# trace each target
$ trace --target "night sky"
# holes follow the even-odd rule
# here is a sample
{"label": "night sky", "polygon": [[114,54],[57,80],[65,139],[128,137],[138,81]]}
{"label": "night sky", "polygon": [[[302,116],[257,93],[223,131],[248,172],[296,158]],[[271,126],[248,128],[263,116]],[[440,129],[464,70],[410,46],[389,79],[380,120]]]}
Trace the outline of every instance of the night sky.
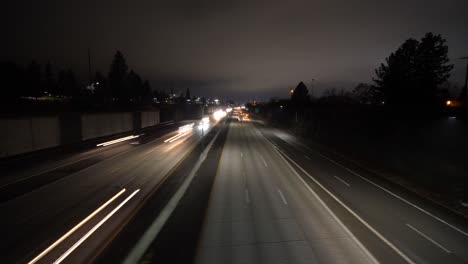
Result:
{"label": "night sky", "polygon": [[56,67],[72,67],[79,75],[82,80],[87,80],[87,47],[92,49],[93,70],[99,70],[107,74],[111,59],[117,48],[123,52],[129,65],[155,86],[159,83],[170,83],[181,90],[190,87],[193,94],[235,98],[287,96],[289,89],[302,80],[309,85],[314,78],[315,90],[332,87],[351,88],[359,82],[370,82],[376,67],[406,39],[412,37],[420,39],[427,31],[442,34],[448,41],[450,58],[455,65],[451,81],[462,84],[465,70],[464,62],[455,58],[468,55],[468,0],[347,0],[272,1],[190,0],[158,1],[98,1],[92,0],[70,1],[52,1],[48,0],[32,1],[16,0],[2,5],[0,13],[1,25],[0,60],[9,59],[24,64],[34,58],[42,63],[49,61]]}

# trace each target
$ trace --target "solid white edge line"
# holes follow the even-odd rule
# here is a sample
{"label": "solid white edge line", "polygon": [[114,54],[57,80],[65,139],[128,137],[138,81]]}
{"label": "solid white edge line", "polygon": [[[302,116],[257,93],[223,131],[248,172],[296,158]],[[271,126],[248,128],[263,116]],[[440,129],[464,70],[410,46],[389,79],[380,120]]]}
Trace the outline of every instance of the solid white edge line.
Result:
{"label": "solid white edge line", "polygon": [[286,199],[285,198],[285,197],[282,192],[278,187],[277,190],[284,204],[287,205],[288,204]]}
{"label": "solid white edge line", "polygon": [[[322,154],[317,152],[317,154],[331,162],[341,167],[351,173],[370,183],[375,186],[391,195],[400,200],[428,215],[432,217],[442,223],[448,226],[462,234],[468,237],[468,233],[440,218],[429,212],[407,200],[379,185],[370,180],[354,171],[346,167]],[[312,151],[311,149],[304,145],[306,148]]]}
{"label": "solid white edge line", "polygon": [[35,263],[48,253],[58,245],[64,240],[67,238],[79,228],[83,225],[103,209],[106,207],[122,194],[127,190],[124,188],[119,192],[112,197],[105,203],[103,204],[94,211],[84,219],[81,221],[70,230],[62,236],[57,240],[28,263],[28,264],[32,264]]}
{"label": "solid white edge line", "polygon": [[335,178],[347,186],[350,187],[350,184],[349,184],[345,181],[338,177],[339,176],[334,175]]}
{"label": "solid white edge line", "polygon": [[[282,153],[278,148],[274,147],[273,146],[274,149],[281,158],[307,188],[332,217],[343,229],[349,236],[357,245],[363,252],[368,258],[370,262],[376,263],[380,263],[367,249],[354,235],[325,203],[318,195],[304,180],[282,155],[280,154]],[[415,263],[411,262],[409,262],[413,264]]]}
{"label": "solid white edge line", "polygon": [[[336,201],[341,205],[351,214],[386,244],[408,263],[415,264],[415,262],[413,261],[394,245],[369,224],[364,220],[356,213],[345,204],[338,198],[334,195],[301,167],[289,157],[280,150],[275,147],[273,148],[281,155],[282,154],[286,158],[298,168],[323,190],[328,194]],[[296,174],[309,189],[322,203],[326,206],[324,202],[320,198],[306,183],[299,175],[295,172]],[[361,247],[365,249],[365,248],[353,234],[352,236],[355,240]],[[335,219],[339,220],[337,216],[327,207],[326,208],[337,218]],[[373,257],[371,253],[366,249],[365,252],[369,254],[369,255]],[[295,171],[292,166],[287,163],[291,169]],[[347,232],[352,233],[349,229],[346,228]],[[345,227],[341,221],[339,222]],[[374,257],[375,262],[376,261]]]}
{"label": "solid white edge line", "polygon": [[137,189],[123,201],[107,215],[97,224],[91,229],[82,237],[71,247],[63,254],[56,260],[55,259],[54,264],[59,264],[90,236],[103,224],[113,215],[124,205],[135,195],[141,190]]}
{"label": "solid white edge line", "polygon": [[217,138],[221,130],[220,129],[202,153],[200,157],[195,165],[185,180],[160,213],[150,226],[141,237],[127,256],[123,262],[125,264],[130,264],[137,263],[160,232],[171,215],[184,195],[193,179],[196,173],[207,156],[207,154],[214,142]]}
{"label": "solid white edge line", "polygon": [[[353,174],[368,182],[373,185],[400,200],[415,208],[428,215],[440,222],[448,226],[462,234],[468,237],[468,233],[455,226],[440,218],[420,207],[409,201],[392,192],[385,188],[377,184],[356,172],[352,170],[330,158],[317,151],[312,149],[306,145],[301,143],[293,143],[285,141],[286,143],[291,145],[295,144],[303,147],[310,151],[315,153],[325,159],[344,169]],[[338,156],[344,157],[338,154]]]}
{"label": "solid white edge line", "polygon": [[453,253],[452,252],[443,246],[432,239],[428,236],[423,233],[414,227],[409,224],[406,224],[408,227],[426,239],[431,242],[435,245],[440,248],[444,251],[449,254]]}

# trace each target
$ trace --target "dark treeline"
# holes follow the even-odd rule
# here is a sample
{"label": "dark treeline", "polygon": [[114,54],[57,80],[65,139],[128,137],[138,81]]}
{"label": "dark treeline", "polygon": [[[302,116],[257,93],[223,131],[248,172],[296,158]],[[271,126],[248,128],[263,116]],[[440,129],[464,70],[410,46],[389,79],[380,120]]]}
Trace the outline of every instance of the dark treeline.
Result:
{"label": "dark treeline", "polygon": [[380,100],[392,105],[430,105],[436,103],[438,98],[448,96],[440,89],[442,84],[446,82],[450,76],[450,72],[453,68],[453,64],[449,64],[448,51],[448,47],[445,40],[440,35],[436,35],[428,33],[419,41],[411,38],[407,40],[393,53],[381,65],[376,71],[375,88],[370,91]]}
{"label": "dark treeline", "polygon": [[396,108],[412,108],[425,109],[436,108],[444,104],[446,100],[457,100],[462,101],[466,99],[461,92],[452,83],[448,82],[453,65],[449,63],[448,52],[448,47],[445,40],[439,35],[435,35],[431,33],[427,33],[420,41],[412,38],[407,40],[380,65],[375,71],[375,77],[372,84],[360,83],[349,95],[351,98],[368,105],[383,104]]}
{"label": "dark treeline", "polygon": [[[461,91],[448,82],[453,65],[449,63],[448,50],[445,39],[438,35],[427,33],[420,41],[412,38],[407,40],[380,65],[375,71],[375,77],[372,84],[360,83],[351,91],[332,89],[327,90],[321,98],[311,98],[308,89],[302,81],[292,92],[290,100],[271,100],[269,106],[265,106],[278,116],[290,121],[297,127],[301,121],[307,121],[307,114],[311,109],[321,105],[365,108],[370,110],[383,109],[399,114],[411,113],[434,114],[460,112],[466,102],[466,98]],[[447,105],[449,99],[451,104]]]}
{"label": "dark treeline", "polygon": [[[428,33],[420,40],[408,39],[379,66],[373,84],[360,83],[353,91],[330,89],[320,98],[311,98],[307,87],[301,82],[291,91],[291,99],[274,99],[264,104],[249,104],[247,108],[259,113],[272,124],[287,129],[308,141],[312,141],[360,162],[378,171],[404,178],[401,182],[409,182],[409,186],[418,186],[458,206],[460,200],[468,201],[468,182],[467,178],[468,166],[464,158],[468,142],[466,137],[468,110],[464,90],[456,89],[447,84],[452,68],[447,55],[448,48],[441,36]],[[426,166],[431,163],[436,165]]]}
{"label": "dark treeline", "polygon": [[107,74],[97,71],[89,84],[79,81],[72,69],[55,69],[50,62],[42,65],[33,60],[25,67],[12,62],[0,62],[0,73],[2,110],[9,112],[33,111],[37,109],[47,109],[51,111],[70,110],[97,110],[130,109],[150,106],[153,102],[153,98],[164,97],[161,93],[153,92],[148,81],[143,79],[139,74],[129,68],[122,53],[117,50]]}
{"label": "dark treeline", "polygon": [[445,40],[439,35],[435,35],[431,33],[427,33],[420,41],[412,38],[407,40],[380,65],[375,71],[376,76],[373,80],[374,84],[359,84],[353,91],[351,95],[361,103],[370,104],[386,104],[393,107],[400,108],[433,108],[441,105],[448,99],[461,99],[462,93],[456,94],[452,86],[448,81],[453,65],[449,63],[448,52],[448,47]]}

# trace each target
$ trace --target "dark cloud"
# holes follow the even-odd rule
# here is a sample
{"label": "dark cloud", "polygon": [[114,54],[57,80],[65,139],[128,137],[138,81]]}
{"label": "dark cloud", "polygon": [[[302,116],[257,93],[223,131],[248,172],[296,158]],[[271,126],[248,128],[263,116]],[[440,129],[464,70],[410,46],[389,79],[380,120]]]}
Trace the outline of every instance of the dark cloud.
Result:
{"label": "dark cloud", "polygon": [[154,83],[173,83],[176,87],[191,86],[196,93],[205,93],[211,95],[246,97],[274,95],[287,95],[288,88],[303,80],[309,84],[314,77],[316,89],[334,86],[349,87],[358,82],[371,80],[374,68],[406,39],[410,37],[419,38],[429,31],[442,34],[448,41],[450,56],[455,64],[452,80],[461,84],[464,72],[463,63],[455,59],[468,53],[468,33],[466,29],[468,2],[464,0],[415,0],[411,1],[393,0],[374,1],[368,0],[343,1],[331,0],[299,1],[230,1],[226,0],[126,1],[58,1],[45,0],[41,1],[13,1],[0,11],[2,33],[1,56],[24,62],[32,58],[42,61],[50,60],[59,66],[70,65],[84,77],[86,72],[86,49],[91,47],[94,67],[106,73],[114,51],[119,48],[126,55],[129,65]]}

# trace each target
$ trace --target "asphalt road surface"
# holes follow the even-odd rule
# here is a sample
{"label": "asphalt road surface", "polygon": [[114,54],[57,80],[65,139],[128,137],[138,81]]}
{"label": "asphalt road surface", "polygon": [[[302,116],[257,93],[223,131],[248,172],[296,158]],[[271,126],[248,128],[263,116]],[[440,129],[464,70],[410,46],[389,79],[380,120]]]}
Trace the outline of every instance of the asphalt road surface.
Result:
{"label": "asphalt road surface", "polygon": [[[376,258],[383,263],[419,263],[468,263],[468,224],[466,219],[452,212],[384,180],[363,168],[358,166],[338,155],[321,151],[317,148],[304,145],[296,138],[275,129],[265,128],[262,133],[281,151],[288,161],[301,171],[304,179],[321,194],[331,207],[345,223],[356,235]],[[437,166],[437,164],[428,164],[428,166]],[[378,248],[378,244],[386,246]]]}
{"label": "asphalt road surface", "polygon": [[[0,233],[2,238],[0,242],[0,263],[27,263],[31,261],[35,263],[82,263],[92,259],[99,250],[130,217],[149,193],[160,184],[175,166],[195,147],[197,143],[215,124],[208,124],[203,130],[198,128],[200,120],[196,120],[193,130],[179,131],[177,127],[156,137],[146,135],[113,145],[84,151],[56,161],[54,160],[31,167],[25,164],[23,170],[18,168],[3,179],[2,192],[13,194],[0,201]],[[16,174],[16,180],[12,180]],[[35,184],[31,185],[32,180]]]}
{"label": "asphalt road surface", "polygon": [[[1,263],[68,263],[112,260],[113,263],[130,259],[132,249],[138,248],[140,263],[186,263],[192,260],[196,263],[428,263],[468,263],[468,225],[465,219],[384,180],[335,153],[330,153],[318,147],[305,144],[290,134],[255,122],[232,122],[223,124],[208,147],[199,140],[213,127],[212,123],[202,131],[197,127],[186,132],[175,131],[156,137],[142,137],[97,150],[91,150],[21,170],[7,177],[0,187],[9,192],[0,201]],[[152,237],[147,235],[150,227],[159,227]]]}
{"label": "asphalt road surface", "polygon": [[213,187],[195,259],[196,263],[410,263],[468,263],[468,228],[464,219],[385,182],[375,178],[359,168],[350,168],[343,162],[313,148],[304,145],[293,136],[274,129],[245,122],[232,123],[223,152]]}
{"label": "asphalt road surface", "polygon": [[227,138],[214,184],[196,258],[196,263],[371,263],[372,256],[355,238],[343,224],[309,189],[275,150],[257,128],[247,123],[231,123],[231,127]]}

